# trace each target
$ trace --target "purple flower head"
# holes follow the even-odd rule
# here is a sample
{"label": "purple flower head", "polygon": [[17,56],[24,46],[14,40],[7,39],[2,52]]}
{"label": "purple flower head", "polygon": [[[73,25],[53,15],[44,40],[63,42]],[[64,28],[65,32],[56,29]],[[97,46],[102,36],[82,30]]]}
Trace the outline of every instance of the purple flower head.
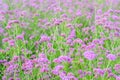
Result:
{"label": "purple flower head", "polygon": [[75,30],[73,30],[70,32],[70,36],[69,34],[68,39],[71,39],[76,37],[76,34]]}
{"label": "purple flower head", "polygon": [[6,68],[6,73],[7,75],[11,75],[15,73],[16,71],[17,73],[18,66],[19,68],[18,64],[9,64],[11,65]]}
{"label": "purple flower head", "polygon": [[12,26],[11,25],[7,25],[6,28],[6,29],[10,29]]}
{"label": "purple flower head", "polygon": [[116,80],[120,80],[120,76],[116,76]]}
{"label": "purple flower head", "polygon": [[65,25],[69,28],[73,27],[73,25],[69,23],[70,24]]}
{"label": "purple flower head", "polygon": [[49,70],[49,68],[47,67],[42,67],[40,70],[40,72],[48,72]]}
{"label": "purple flower head", "polygon": [[7,80],[7,76],[3,76],[2,79],[3,80]]}
{"label": "purple flower head", "polygon": [[31,40],[36,37],[34,36],[36,35],[32,35],[28,38]]}
{"label": "purple flower head", "polygon": [[112,15],[112,19],[115,20],[120,20],[120,17],[116,16],[117,15]]}
{"label": "purple flower head", "polygon": [[63,21],[61,20],[57,20],[57,18],[54,22],[54,25],[58,25]]}
{"label": "purple flower head", "polygon": [[70,80],[78,80],[74,75],[74,74],[70,72],[70,73],[67,74],[67,76],[68,76]]}
{"label": "purple flower head", "polygon": [[63,37],[66,37],[66,34],[64,33],[59,34]]}
{"label": "purple flower head", "polygon": [[0,60],[0,64],[7,62],[7,60]]}
{"label": "purple flower head", "polygon": [[52,61],[56,63],[61,63],[61,61],[57,58],[56,58]]}
{"label": "purple flower head", "polygon": [[82,78],[86,76],[86,75],[85,71],[79,70],[78,71],[79,76],[80,74],[80,78]]}
{"label": "purple flower head", "polygon": [[2,42],[8,42],[9,40],[9,38],[4,38],[3,37]]}
{"label": "purple flower head", "polygon": [[96,45],[94,43],[90,43],[87,47],[86,45],[86,50],[94,49]]}
{"label": "purple flower head", "polygon": [[116,32],[115,31],[114,36],[119,37],[120,37],[120,33],[118,32]]}
{"label": "purple flower head", "polygon": [[98,75],[103,76],[105,72],[105,71],[99,68],[95,68],[94,71],[95,75]]}
{"label": "purple flower head", "polygon": [[11,77],[7,80],[15,80],[13,79],[15,78]]}
{"label": "purple flower head", "polygon": [[85,51],[87,52],[83,52],[85,53],[83,54],[86,59],[91,60],[95,59],[97,56],[93,51]]}
{"label": "purple flower head", "polygon": [[67,39],[66,43],[69,44],[73,43],[72,42],[72,39]]}
{"label": "purple flower head", "polygon": [[52,43],[48,43],[47,46],[48,48],[52,48],[53,44],[52,46]]}
{"label": "purple flower head", "polygon": [[54,70],[58,70],[58,71],[63,69],[65,67],[62,65],[59,65],[55,66]]}
{"label": "purple flower head", "polygon": [[116,60],[117,57],[113,54],[109,54],[106,56],[109,60],[113,61]]}
{"label": "purple flower head", "polygon": [[37,61],[39,63],[49,63],[48,59],[46,58],[38,58]]}
{"label": "purple flower head", "polygon": [[67,75],[65,71],[63,71],[59,73],[60,78],[63,80],[65,79],[63,78]]}
{"label": "purple flower head", "polygon": [[60,57],[53,60],[53,62],[57,63],[68,62],[68,63],[72,62],[72,59],[68,56],[60,56]]}
{"label": "purple flower head", "polygon": [[8,22],[8,25],[12,25],[14,23],[19,23],[19,21],[17,20],[12,20]]}
{"label": "purple flower head", "polygon": [[22,40],[24,40],[24,35],[22,34],[18,35],[17,34],[16,38]]}
{"label": "purple flower head", "polygon": [[8,41],[10,46],[14,46],[15,44],[15,40],[10,40]]}
{"label": "purple flower head", "polygon": [[80,39],[78,38],[74,40],[73,43],[76,43],[83,44],[83,41]]}
{"label": "purple flower head", "polygon": [[67,18],[68,17],[67,14],[63,14],[62,13],[61,18]]}
{"label": "purple flower head", "polygon": [[46,58],[46,55],[44,53],[40,53],[39,56],[39,58]]}
{"label": "purple flower head", "polygon": [[1,35],[4,31],[4,30],[1,26],[0,28],[0,33]]}
{"label": "purple flower head", "polygon": [[120,64],[115,64],[114,69],[117,73],[120,73]]}
{"label": "purple flower head", "polygon": [[76,16],[81,16],[82,15],[81,11],[77,11],[76,14]]}
{"label": "purple flower head", "polygon": [[12,60],[13,62],[17,62],[19,58],[19,56],[14,56]]}
{"label": "purple flower head", "polygon": [[22,80],[20,78],[16,78],[16,80]]}
{"label": "purple flower head", "polygon": [[40,43],[41,42],[49,42],[50,41],[50,37],[49,37],[45,35],[41,35]]}
{"label": "purple flower head", "polygon": [[22,69],[26,72],[32,71],[32,70],[34,66],[33,67],[33,62],[30,60],[26,60],[25,63],[22,64]]}
{"label": "purple flower head", "polygon": [[65,67],[61,65],[58,65],[56,66],[55,67],[52,71],[52,72],[54,75],[58,75],[60,73],[60,69],[61,70]]}
{"label": "purple flower head", "polygon": [[59,74],[59,71],[57,70],[52,70],[52,74],[57,75]]}

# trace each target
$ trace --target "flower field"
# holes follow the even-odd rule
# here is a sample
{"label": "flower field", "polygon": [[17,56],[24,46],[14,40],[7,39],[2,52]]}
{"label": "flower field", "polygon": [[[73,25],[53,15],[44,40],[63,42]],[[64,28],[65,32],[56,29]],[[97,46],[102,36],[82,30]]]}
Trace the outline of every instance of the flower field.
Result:
{"label": "flower field", "polygon": [[120,0],[0,0],[0,80],[120,80]]}

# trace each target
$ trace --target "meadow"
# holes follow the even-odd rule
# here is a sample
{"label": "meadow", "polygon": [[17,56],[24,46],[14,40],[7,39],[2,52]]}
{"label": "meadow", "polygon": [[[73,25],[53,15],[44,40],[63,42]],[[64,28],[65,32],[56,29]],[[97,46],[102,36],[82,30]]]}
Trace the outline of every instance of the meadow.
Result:
{"label": "meadow", "polygon": [[0,0],[0,80],[120,80],[120,0]]}

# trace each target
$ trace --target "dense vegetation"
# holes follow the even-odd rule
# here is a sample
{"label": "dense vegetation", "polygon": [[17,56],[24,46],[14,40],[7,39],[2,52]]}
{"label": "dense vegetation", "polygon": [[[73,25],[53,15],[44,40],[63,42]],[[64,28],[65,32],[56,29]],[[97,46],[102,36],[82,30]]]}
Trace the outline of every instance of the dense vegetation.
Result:
{"label": "dense vegetation", "polygon": [[120,80],[120,22],[120,0],[0,0],[0,80]]}

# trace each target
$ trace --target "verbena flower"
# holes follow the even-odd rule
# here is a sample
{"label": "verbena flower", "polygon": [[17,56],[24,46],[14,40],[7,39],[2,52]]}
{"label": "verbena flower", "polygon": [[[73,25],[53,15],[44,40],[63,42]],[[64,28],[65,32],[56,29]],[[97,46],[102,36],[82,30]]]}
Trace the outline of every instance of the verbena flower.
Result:
{"label": "verbena flower", "polygon": [[120,76],[116,76],[116,78],[115,76],[116,80],[120,80]]}
{"label": "verbena flower", "polygon": [[50,37],[49,37],[45,35],[41,35],[40,42],[49,42],[50,41]]}
{"label": "verbena flower", "polygon": [[55,66],[55,67],[52,71],[52,72],[54,75],[58,75],[60,73],[60,69],[61,70],[65,67],[62,65],[59,65]]}
{"label": "verbena flower", "polygon": [[120,64],[115,64],[114,69],[117,73],[120,73]]}
{"label": "verbena flower", "polygon": [[80,78],[82,78],[86,76],[86,72],[82,70],[78,70],[78,74],[80,75]]}
{"label": "verbena flower", "polygon": [[6,69],[5,71],[7,76],[11,76],[12,77],[14,73],[17,73],[19,68],[19,65],[17,64],[10,64]]}
{"label": "verbena flower", "polygon": [[97,53],[96,55],[93,51],[85,51],[84,54],[83,54],[86,59],[91,60],[95,59],[97,57]]}
{"label": "verbena flower", "polygon": [[4,31],[4,30],[1,26],[0,28],[0,33],[1,35]]}
{"label": "verbena flower", "polygon": [[109,54],[106,56],[109,60],[113,61],[116,60],[117,57],[113,54]]}
{"label": "verbena flower", "polygon": [[4,38],[3,37],[2,42],[8,42],[9,40],[9,38]]}
{"label": "verbena flower", "polygon": [[58,63],[66,62],[71,63],[72,61],[72,59],[68,56],[61,56],[53,60],[53,62]]}
{"label": "verbena flower", "polygon": [[74,73],[70,73],[66,74],[66,72],[60,72],[59,77],[60,75],[61,80],[79,80],[72,74]]}
{"label": "verbena flower", "polygon": [[10,40],[8,41],[10,46],[15,46],[15,40]]}
{"label": "verbena flower", "polygon": [[10,29],[12,26],[11,25],[7,25],[6,28],[6,29]]}
{"label": "verbena flower", "polygon": [[7,62],[7,60],[0,60],[0,64]]}
{"label": "verbena flower", "polygon": [[96,68],[93,70],[95,75],[99,76],[103,76],[105,74],[105,70],[98,68]]}
{"label": "verbena flower", "polygon": [[26,60],[22,65],[22,70],[26,73],[31,73],[34,66],[32,60]]}
{"label": "verbena flower", "polygon": [[22,40],[24,40],[24,35],[22,34],[18,35],[17,34],[16,38]]}

